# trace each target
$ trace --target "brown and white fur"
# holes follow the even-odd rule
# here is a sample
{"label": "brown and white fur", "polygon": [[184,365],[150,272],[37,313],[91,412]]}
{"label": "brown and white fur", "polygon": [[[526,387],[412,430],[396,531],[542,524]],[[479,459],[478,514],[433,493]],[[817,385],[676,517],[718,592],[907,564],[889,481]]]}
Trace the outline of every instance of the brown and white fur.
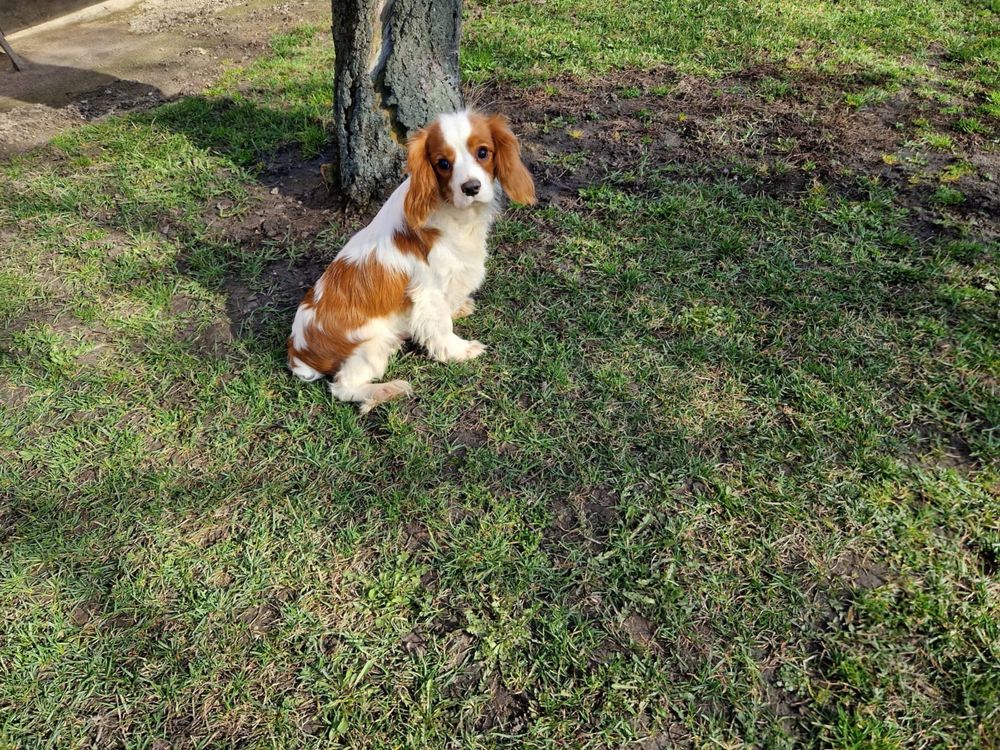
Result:
{"label": "brown and white fur", "polygon": [[486,349],[482,343],[461,338],[453,331],[453,320],[471,313],[475,306],[470,296],[484,281],[488,232],[499,208],[498,182],[511,200],[528,204],[536,202],[532,178],[521,160],[519,143],[503,118],[464,111],[442,115],[408,140],[407,179],[395,190],[369,225],[352,237],[300,303],[287,344],[289,368],[302,380],[311,381],[329,375],[332,394],[340,400],[360,402],[363,414],[379,403],[413,392],[406,381],[377,382],[384,374],[390,356],[409,337],[425,347],[432,358],[444,362],[475,358]]}

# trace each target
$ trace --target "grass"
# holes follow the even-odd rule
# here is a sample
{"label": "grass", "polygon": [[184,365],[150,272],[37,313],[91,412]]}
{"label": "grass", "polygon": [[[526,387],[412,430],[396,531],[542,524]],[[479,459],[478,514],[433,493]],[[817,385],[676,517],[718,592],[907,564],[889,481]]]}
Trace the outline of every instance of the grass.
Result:
{"label": "grass", "polygon": [[[822,189],[776,199],[715,176],[651,168],[640,191],[623,172],[582,189],[577,206],[510,211],[495,229],[493,270],[463,331],[490,344],[482,360],[444,367],[414,354],[395,359],[388,376],[410,379],[419,395],[363,418],[282,369],[290,310],[275,281],[332,256],[349,227],[337,218],[310,243],[279,239],[244,243],[226,229],[261,203],[254,170],[276,150],[312,155],[322,147],[329,88],[326,43],[304,30],[275,39],[272,55],[225,75],[213,90],[154,111],[68,131],[48,147],[0,165],[6,200],[0,206],[0,392],[4,406],[0,444],[0,747],[632,747],[994,748],[1000,740],[1000,609],[998,579],[997,245],[970,233],[919,235],[892,190],[861,175],[849,197]],[[883,32],[855,5],[790,5],[787,11],[656,6],[647,17],[581,5],[573,34],[566,33],[567,5],[550,0],[543,15],[524,4],[474,5],[464,65],[475,79],[491,60],[503,76],[658,62],[602,46],[647,28],[667,37],[646,46],[662,59],[721,70],[750,58],[759,47],[725,29],[768,36],[807,28],[863,40],[888,60],[907,37],[975,49],[963,26],[983,10],[974,4],[888,4]],[[264,300],[244,328],[227,333],[242,293]],[[559,59],[541,53],[562,34],[584,54]],[[534,17],[539,34],[489,42]],[[740,14],[776,21],[746,26]]]}
{"label": "grass", "polygon": [[182,134],[198,146],[223,155],[226,160],[239,167],[254,167],[263,156],[273,156],[275,152],[292,145],[305,159],[317,156],[326,147],[331,108],[333,55],[332,45],[318,37],[316,28],[307,26],[274,37],[271,41],[272,54],[245,67],[235,67],[225,70],[217,83],[208,89],[203,96],[189,97],[173,105],[157,109],[147,118],[139,120]]}
{"label": "grass", "polygon": [[693,2],[686,0],[652,3],[630,0],[612,4],[597,0],[546,0],[543,12],[535,2],[478,0],[468,4],[462,66],[465,76],[475,81],[497,77],[536,82],[564,72],[590,77],[617,67],[668,64],[686,73],[713,75],[730,72],[761,61],[771,61],[830,74],[860,74],[881,79],[911,80],[922,75],[945,81],[952,74],[989,92],[998,86],[1000,22],[996,7],[977,0],[890,0],[874,4],[857,0],[831,3],[814,0],[770,0],[766,2]]}

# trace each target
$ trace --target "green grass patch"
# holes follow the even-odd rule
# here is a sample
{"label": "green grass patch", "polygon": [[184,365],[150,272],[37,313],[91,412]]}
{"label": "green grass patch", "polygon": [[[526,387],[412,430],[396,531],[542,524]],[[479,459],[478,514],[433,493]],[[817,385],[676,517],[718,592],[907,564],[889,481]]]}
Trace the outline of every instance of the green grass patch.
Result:
{"label": "green grass patch", "polygon": [[131,119],[182,134],[200,147],[220,155],[239,167],[256,167],[263,157],[273,157],[276,151],[293,146],[305,159],[318,155],[327,145],[332,106],[333,50],[329,35],[313,27],[302,27],[291,33],[274,37],[270,44],[273,54],[255,60],[246,66],[225,69],[219,81],[200,96],[188,97],[174,104],[158,108],[147,117]]}
{"label": "green grass patch", "polygon": [[[499,77],[534,83],[565,71],[588,78],[613,68],[669,64],[684,72],[718,76],[765,60],[837,74],[857,72],[900,80],[922,77],[941,78],[934,70],[960,71],[963,77],[985,91],[996,88],[1000,66],[1000,21],[996,12],[983,4],[961,0],[869,3],[851,0],[834,4],[809,0],[758,3],[717,1],[708,3],[683,0],[653,3],[630,0],[613,4],[594,0],[547,0],[543,8],[527,0],[504,2],[478,0],[465,5],[466,22],[462,62],[464,76],[476,82]],[[939,58],[942,45],[949,51],[944,60]]]}
{"label": "green grass patch", "polygon": [[[641,194],[613,177],[581,190],[575,205],[511,211],[495,227],[491,268],[476,314],[459,327],[491,348],[471,364],[441,365],[415,354],[395,358],[388,376],[410,379],[418,395],[364,417],[285,371],[283,345],[292,312],[273,295],[276,275],[294,275],[335,252],[344,229],[334,224],[309,247],[278,241],[238,245],[218,222],[240,220],[257,201],[254,171],[277,149],[315,151],[329,101],[329,54],[323,37],[307,30],[274,40],[273,55],[227,75],[211,92],[160,109],[67,132],[48,147],[0,166],[0,398],[0,746],[509,747],[747,746],[988,748],[996,744],[1000,677],[998,471],[997,245],[978,240],[915,237],[891,190],[863,180],[849,199],[823,190],[785,201],[744,191],[728,180],[648,170]],[[264,299],[250,327],[229,333],[237,289]],[[887,37],[953,18],[920,3]],[[582,6],[618,35],[630,35],[638,15]],[[555,2],[536,43],[550,44],[567,8]],[[474,66],[490,21],[471,22]],[[834,30],[860,9],[830,9]],[[714,6],[692,22],[718,29]],[[514,24],[525,7],[505,4]],[[649,28],[668,17],[653,9]]]}
{"label": "green grass patch", "polygon": [[965,201],[965,196],[960,190],[946,185],[940,185],[932,196],[932,200],[940,205],[949,206],[959,205]]}

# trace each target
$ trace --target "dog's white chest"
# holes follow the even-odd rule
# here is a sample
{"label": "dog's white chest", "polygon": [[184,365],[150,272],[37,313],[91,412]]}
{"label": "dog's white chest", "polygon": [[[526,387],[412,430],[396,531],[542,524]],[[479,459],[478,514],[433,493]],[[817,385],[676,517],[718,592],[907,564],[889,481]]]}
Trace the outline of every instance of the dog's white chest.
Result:
{"label": "dog's white chest", "polygon": [[476,290],[483,282],[485,275],[486,250],[485,237],[482,242],[474,244],[456,244],[450,241],[439,241],[432,250],[428,258],[430,269],[436,284],[451,305],[456,305]]}

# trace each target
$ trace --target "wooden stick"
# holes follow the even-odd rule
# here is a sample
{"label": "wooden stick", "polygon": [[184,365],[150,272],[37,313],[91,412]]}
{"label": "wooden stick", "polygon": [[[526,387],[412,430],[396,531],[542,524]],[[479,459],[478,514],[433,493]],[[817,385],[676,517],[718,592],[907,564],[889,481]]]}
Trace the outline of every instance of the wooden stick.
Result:
{"label": "wooden stick", "polygon": [[0,30],[0,46],[10,59],[11,62],[15,71],[20,71],[24,69],[25,63],[23,59],[15,53],[5,38],[1,28]]}

